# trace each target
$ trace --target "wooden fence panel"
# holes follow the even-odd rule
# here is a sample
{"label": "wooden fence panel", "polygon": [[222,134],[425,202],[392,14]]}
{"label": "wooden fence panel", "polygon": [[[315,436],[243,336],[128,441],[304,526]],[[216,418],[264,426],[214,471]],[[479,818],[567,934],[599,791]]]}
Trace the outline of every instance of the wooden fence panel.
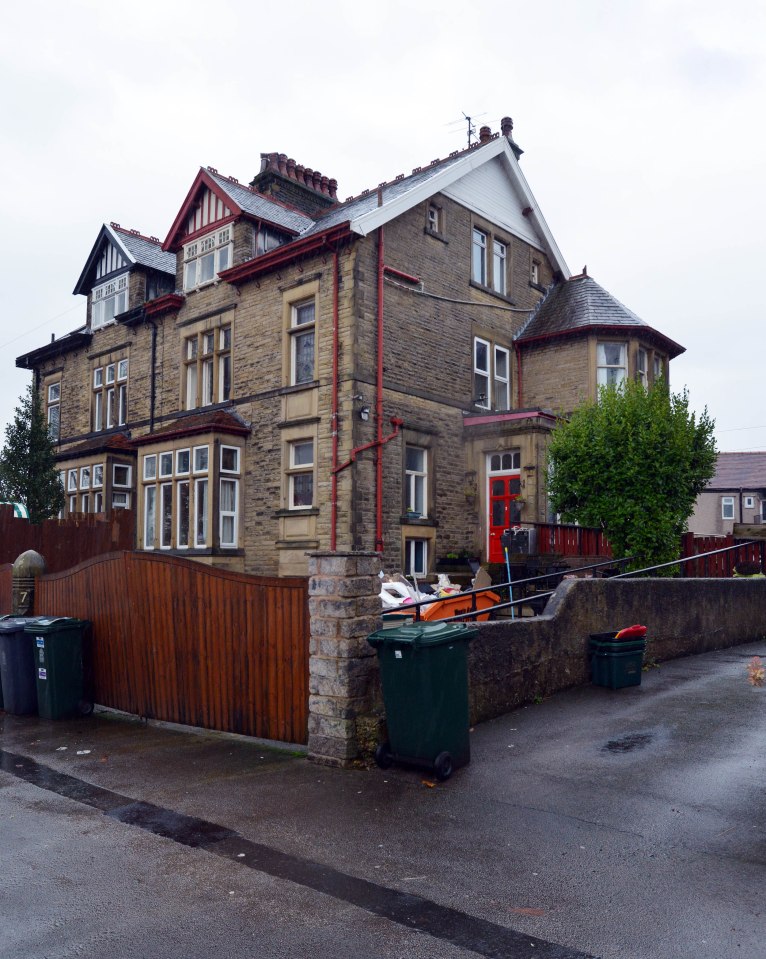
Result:
{"label": "wooden fence panel", "polygon": [[12,564],[2,564],[0,567],[0,615],[6,615],[12,613],[13,603],[12,597],[13,591],[13,568]]}
{"label": "wooden fence panel", "polygon": [[306,579],[249,576],[217,570],[193,561],[152,554],[122,552],[99,557],[63,573],[45,575],[38,580],[35,607],[41,614],[74,616],[92,621],[93,692],[98,703],[147,717],[295,743],[307,742],[308,704],[308,592]]}

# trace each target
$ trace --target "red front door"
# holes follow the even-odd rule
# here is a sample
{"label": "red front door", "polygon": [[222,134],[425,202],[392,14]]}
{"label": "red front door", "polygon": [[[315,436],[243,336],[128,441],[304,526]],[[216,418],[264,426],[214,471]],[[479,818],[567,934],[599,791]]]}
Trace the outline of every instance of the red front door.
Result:
{"label": "red front door", "polygon": [[489,546],[488,555],[490,563],[505,563],[505,555],[501,540],[503,532],[520,522],[520,507],[514,502],[521,494],[520,477],[517,473],[513,475],[489,477]]}

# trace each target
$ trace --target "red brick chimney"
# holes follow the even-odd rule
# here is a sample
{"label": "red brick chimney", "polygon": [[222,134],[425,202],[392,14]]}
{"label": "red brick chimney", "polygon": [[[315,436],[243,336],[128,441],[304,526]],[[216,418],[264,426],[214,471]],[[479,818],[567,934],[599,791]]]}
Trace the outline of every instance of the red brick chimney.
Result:
{"label": "red brick chimney", "polygon": [[278,153],[261,153],[261,169],[251,182],[250,186],[265,195],[271,196],[297,208],[308,215],[313,217],[337,202],[337,181],[321,174],[320,172],[296,163],[294,159]]}

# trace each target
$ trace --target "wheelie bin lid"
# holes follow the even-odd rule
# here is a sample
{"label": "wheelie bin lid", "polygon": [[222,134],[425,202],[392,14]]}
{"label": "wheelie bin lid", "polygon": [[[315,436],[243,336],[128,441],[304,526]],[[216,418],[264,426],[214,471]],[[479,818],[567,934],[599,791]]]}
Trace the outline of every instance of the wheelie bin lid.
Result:
{"label": "wheelie bin lid", "polygon": [[479,632],[476,627],[461,623],[425,622],[421,621],[383,629],[376,631],[368,636],[368,643],[375,648],[386,646],[409,646],[414,648],[449,644],[454,642],[469,641]]}
{"label": "wheelie bin lid", "polygon": [[39,632],[43,633],[76,628],[80,628],[85,625],[85,621],[70,617],[39,617],[25,627],[27,632]]}
{"label": "wheelie bin lid", "polygon": [[29,617],[13,616],[6,616],[0,617],[0,632],[19,632],[26,629],[26,627],[39,621],[42,617]]}

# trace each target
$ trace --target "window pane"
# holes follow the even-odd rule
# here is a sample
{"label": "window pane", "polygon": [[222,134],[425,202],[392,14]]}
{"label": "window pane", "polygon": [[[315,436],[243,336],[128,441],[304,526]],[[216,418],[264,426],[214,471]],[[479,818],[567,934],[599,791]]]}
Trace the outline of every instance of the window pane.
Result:
{"label": "window pane", "polygon": [[90,489],[90,466],[82,468],[80,472],[80,489]]}
{"label": "window pane", "polygon": [[127,378],[128,374],[128,359],[124,359],[119,361],[118,368],[118,379],[122,380]]}
{"label": "window pane", "polygon": [[293,312],[293,325],[298,326],[313,323],[315,319],[315,301],[311,301],[295,306]]}
{"label": "window pane", "polygon": [[489,388],[489,377],[479,373],[474,373],[474,402],[478,405],[487,408],[490,406]]}
{"label": "window pane", "polygon": [[296,467],[300,466],[313,465],[313,441],[308,441],[304,442],[293,443],[291,447],[292,453],[292,458],[291,465]]}
{"label": "window pane", "polygon": [[293,507],[308,507],[313,505],[313,473],[296,474],[291,479],[293,492],[292,503]]}
{"label": "window pane", "polygon": [[161,526],[160,547],[170,547],[172,542],[172,484],[168,483],[161,486]]}
{"label": "window pane", "polygon": [[310,382],[314,379],[314,330],[293,336],[294,362],[294,384]]}
{"label": "window pane", "polygon": [[489,350],[488,345],[484,340],[475,339],[474,356],[474,366],[476,370],[489,373]]}
{"label": "window pane", "polygon": [[506,245],[495,240],[493,243],[493,286],[494,290],[502,294],[506,293]]}
{"label": "window pane", "polygon": [[118,389],[118,425],[123,425],[126,423],[127,415],[127,389],[125,384],[121,384]]}
{"label": "window pane", "polygon": [[173,471],[173,452],[166,452],[161,454],[160,455],[160,476],[163,477],[171,476]]}
{"label": "window pane", "polygon": [[228,268],[229,262],[229,248],[230,247],[226,246],[221,248],[218,252],[219,261],[218,266],[218,271],[219,273]]}
{"label": "window pane", "polygon": [[176,474],[186,474],[189,472],[190,462],[190,451],[188,449],[176,451]]}
{"label": "window pane", "polygon": [[177,543],[178,547],[188,547],[189,541],[190,516],[189,511],[190,502],[189,495],[189,481],[184,481],[177,484],[178,498],[178,536]]}
{"label": "window pane", "polygon": [[103,486],[103,464],[98,464],[93,466],[93,488],[99,488]]}
{"label": "window pane", "polygon": [[185,274],[184,287],[188,290],[193,288],[196,284],[196,279],[197,261],[193,260],[187,263],[185,269]]}
{"label": "window pane", "polygon": [[199,283],[201,284],[213,279],[215,274],[215,256],[214,252],[210,252],[200,258],[199,277]]}
{"label": "window pane", "polygon": [[144,548],[152,548],[154,545],[156,529],[156,487],[151,486],[146,488],[145,493],[145,512],[144,535]]}
{"label": "window pane", "polygon": [[228,472],[239,472],[239,451],[237,448],[229,447],[221,447],[221,469]]}
{"label": "window pane", "polygon": [[207,542],[208,514],[208,479],[195,481],[195,544],[203,548]]}
{"label": "window pane", "polygon": [[197,369],[196,364],[192,364],[187,367],[186,400],[186,410],[195,409],[197,405]]}
{"label": "window pane", "polygon": [[208,405],[212,404],[214,399],[213,392],[213,359],[205,359],[202,364],[202,405]]}
{"label": "window pane", "polygon": [[113,468],[113,484],[116,486],[130,486],[130,466],[115,464]]}
{"label": "window pane", "polygon": [[218,401],[223,402],[231,398],[231,355],[226,355],[219,358],[219,394]]}
{"label": "window pane", "polygon": [[156,478],[157,474],[157,459],[155,454],[144,456],[143,478],[146,480],[151,480]]}
{"label": "window pane", "polygon": [[208,446],[198,447],[194,449],[194,472],[207,472],[209,459],[208,454]]}
{"label": "window pane", "polygon": [[476,282],[486,285],[486,235],[478,230],[473,230],[472,253],[472,279]]}

